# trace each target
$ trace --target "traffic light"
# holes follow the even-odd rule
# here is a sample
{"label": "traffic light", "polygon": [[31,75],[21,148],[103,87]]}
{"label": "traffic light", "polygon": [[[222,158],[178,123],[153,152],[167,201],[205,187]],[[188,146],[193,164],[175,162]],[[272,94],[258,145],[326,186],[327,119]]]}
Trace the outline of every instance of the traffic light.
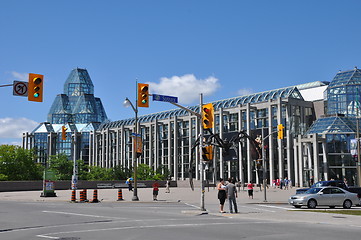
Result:
{"label": "traffic light", "polygon": [[284,130],[283,132],[284,128],[283,124],[278,124],[277,128],[278,130],[278,139],[283,139],[284,137]]}
{"label": "traffic light", "polygon": [[28,101],[42,102],[43,100],[43,80],[44,76],[39,74],[37,74],[29,73],[28,84]]}
{"label": "traffic light", "polygon": [[62,140],[66,140],[67,138],[67,133],[66,132],[68,128],[64,126],[62,126]]}
{"label": "traffic light", "polygon": [[206,129],[213,128],[214,122],[214,110],[213,105],[214,104],[211,103],[203,105],[202,110],[202,120],[203,128]]}
{"label": "traffic light", "polygon": [[138,83],[138,97],[137,106],[140,107],[149,107],[149,84]]}
{"label": "traffic light", "polygon": [[213,159],[213,147],[212,145],[208,145],[210,146],[202,147],[202,155],[203,161],[212,161]]}

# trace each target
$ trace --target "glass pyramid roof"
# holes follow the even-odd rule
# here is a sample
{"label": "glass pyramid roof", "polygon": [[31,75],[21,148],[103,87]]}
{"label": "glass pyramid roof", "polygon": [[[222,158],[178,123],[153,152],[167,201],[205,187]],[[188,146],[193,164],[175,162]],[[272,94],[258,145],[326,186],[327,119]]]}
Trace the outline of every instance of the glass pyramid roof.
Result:
{"label": "glass pyramid roof", "polygon": [[328,88],[341,87],[339,86],[350,85],[361,85],[361,70],[356,68],[353,70],[351,70],[337,73],[337,74],[329,85]]}
{"label": "glass pyramid roof", "polygon": [[[357,128],[356,125],[356,118],[339,116],[333,116],[331,117],[327,117],[321,118],[315,121],[310,128],[306,133],[306,135],[309,134],[315,134],[313,133],[322,134],[333,134],[338,133],[347,134],[351,134],[355,133]],[[358,119],[359,123],[360,124],[361,124],[360,119]]]}
{"label": "glass pyramid roof", "polygon": [[86,69],[77,68],[72,70],[64,85],[64,94],[59,94],[55,99],[50,109],[48,116],[48,122],[55,124],[65,124],[69,122],[80,124],[86,124],[92,122],[103,122],[107,120],[107,116],[103,107],[101,100],[98,98],[94,97],[94,86]]}

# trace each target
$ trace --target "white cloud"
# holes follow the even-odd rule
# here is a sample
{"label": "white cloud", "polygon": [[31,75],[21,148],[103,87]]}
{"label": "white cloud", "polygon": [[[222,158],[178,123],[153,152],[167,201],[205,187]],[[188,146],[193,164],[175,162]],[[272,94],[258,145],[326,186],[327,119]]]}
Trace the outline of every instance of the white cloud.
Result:
{"label": "white cloud", "polygon": [[254,92],[253,90],[248,88],[243,88],[245,89],[239,89],[237,93],[239,94],[237,95],[244,96],[249,95],[254,93]]}
{"label": "white cloud", "polygon": [[28,79],[28,73],[20,73],[13,71],[11,73],[16,80],[22,81],[26,81],[27,83]]}
{"label": "white cloud", "polygon": [[0,139],[7,138],[22,138],[22,134],[25,132],[31,132],[38,124],[38,123],[32,120],[25,118],[0,118]]}
{"label": "white cloud", "polygon": [[188,104],[192,103],[199,99],[199,94],[203,92],[203,96],[207,96],[211,95],[217,91],[220,87],[220,85],[217,78],[211,76],[205,79],[198,79],[192,74],[187,74],[182,76],[174,76],[170,78],[161,78],[159,83],[150,82],[150,93],[172,96],[178,97],[178,101],[181,103]]}

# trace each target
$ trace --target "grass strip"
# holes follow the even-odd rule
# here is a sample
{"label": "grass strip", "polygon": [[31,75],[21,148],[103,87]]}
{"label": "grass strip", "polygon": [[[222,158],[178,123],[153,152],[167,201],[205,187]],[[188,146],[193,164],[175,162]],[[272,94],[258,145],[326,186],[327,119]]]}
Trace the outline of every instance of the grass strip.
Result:
{"label": "grass strip", "polygon": [[329,213],[336,214],[353,215],[357,215],[361,216],[361,210],[303,210],[305,211],[312,212]]}

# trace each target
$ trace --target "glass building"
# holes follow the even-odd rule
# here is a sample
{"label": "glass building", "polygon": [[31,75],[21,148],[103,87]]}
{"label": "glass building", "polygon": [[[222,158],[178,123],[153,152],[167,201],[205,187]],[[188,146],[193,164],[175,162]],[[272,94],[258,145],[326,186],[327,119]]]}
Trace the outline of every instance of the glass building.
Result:
{"label": "glass building", "polygon": [[[268,180],[288,177],[296,180],[295,184],[300,185],[299,180],[295,174],[294,140],[297,136],[305,134],[319,113],[315,109],[318,100],[323,103],[323,92],[328,84],[320,81],[242,96],[212,102],[215,112],[215,125],[213,131],[223,139],[228,138],[237,132],[244,131],[253,138],[263,134],[266,136],[271,133],[277,133],[277,124],[283,124],[285,128],[285,140],[277,139],[277,134],[273,134],[265,141],[267,146],[266,160],[268,169],[267,174]],[[155,113],[138,117],[138,128],[143,140],[143,154],[139,159],[139,163],[146,164],[155,170],[161,167],[167,167],[171,173],[171,177],[175,180],[184,180],[190,177],[200,179],[199,165],[200,161],[199,151],[192,151],[192,147],[199,133],[199,118],[180,108],[167,111]],[[103,167],[110,168],[119,165],[126,167],[132,166],[132,137],[135,127],[135,118],[130,118],[101,124],[97,130],[90,134],[90,164]],[[243,139],[237,146],[237,159],[232,161],[223,156],[222,149],[216,148],[215,159],[211,162],[207,162],[207,177],[211,182],[221,178],[235,177],[243,182],[260,182],[257,164],[258,157],[249,139]],[[199,106],[193,106],[188,108],[199,113]],[[189,170],[192,170],[192,177]]]}
{"label": "glass building", "polygon": [[[353,147],[360,126],[361,71],[357,68],[337,73],[331,82],[318,81],[247,95],[212,102],[215,110],[215,122],[213,132],[225,139],[244,130],[253,139],[262,135],[269,136],[265,141],[265,154],[266,175],[269,185],[273,180],[285,178],[291,179],[294,186],[307,186],[315,181],[332,179],[347,180],[350,186],[356,184],[357,170]],[[70,74],[64,86],[64,93],[57,96],[49,112],[48,121],[40,124],[33,132],[24,134],[23,142],[24,148],[35,148],[40,162],[45,163],[48,156],[63,152],[71,158],[83,159],[91,165],[109,168],[120,166],[128,168],[132,167],[133,135],[135,128],[135,118],[108,121],[100,100],[94,97],[94,88],[86,69],[74,69]],[[200,160],[199,150],[191,151],[199,133],[200,119],[183,109],[174,109],[138,117],[138,128],[141,135],[143,152],[137,162],[149,165],[153,170],[168,168],[173,180],[184,180],[191,177],[199,180],[201,175],[199,170]],[[222,178],[235,177],[244,183],[249,182],[261,183],[259,171],[259,155],[256,154],[251,141],[245,138],[235,147],[236,157],[231,160],[223,155],[223,149],[216,147],[213,161],[206,162],[206,178],[212,182]],[[284,125],[284,139],[277,139],[277,127],[280,123]],[[68,129],[68,137],[66,141],[61,140],[61,128],[64,124]],[[190,110],[200,113],[199,106],[190,106]]]}
{"label": "glass building", "polygon": [[[86,69],[75,68],[71,71],[64,85],[64,93],[57,95],[52,105],[48,114],[47,121],[42,123],[30,133],[24,133],[23,140],[23,148],[34,148],[38,156],[38,162],[45,164],[48,156],[64,153],[71,158],[81,159],[88,163],[89,155],[89,136],[90,132],[96,130],[100,124],[107,121],[107,117],[100,98],[94,97],[94,86]],[[62,140],[62,126],[67,127],[66,140]]]}
{"label": "glass building", "polygon": [[[337,179],[342,180],[346,179],[349,185],[355,185],[357,178],[356,158],[351,153],[352,139],[356,139],[356,134],[360,125],[360,119],[361,79],[361,70],[355,67],[353,70],[338,72],[334,78],[328,86],[325,92],[325,115],[317,119],[303,137],[302,141],[305,148],[300,150],[307,159],[304,163],[308,171],[303,172],[304,178],[312,178],[325,180],[328,179]],[[312,137],[317,140],[312,148],[306,146]],[[324,149],[315,145],[320,145],[324,144]],[[318,165],[319,171],[314,171]],[[310,152],[307,155],[306,151]]]}

